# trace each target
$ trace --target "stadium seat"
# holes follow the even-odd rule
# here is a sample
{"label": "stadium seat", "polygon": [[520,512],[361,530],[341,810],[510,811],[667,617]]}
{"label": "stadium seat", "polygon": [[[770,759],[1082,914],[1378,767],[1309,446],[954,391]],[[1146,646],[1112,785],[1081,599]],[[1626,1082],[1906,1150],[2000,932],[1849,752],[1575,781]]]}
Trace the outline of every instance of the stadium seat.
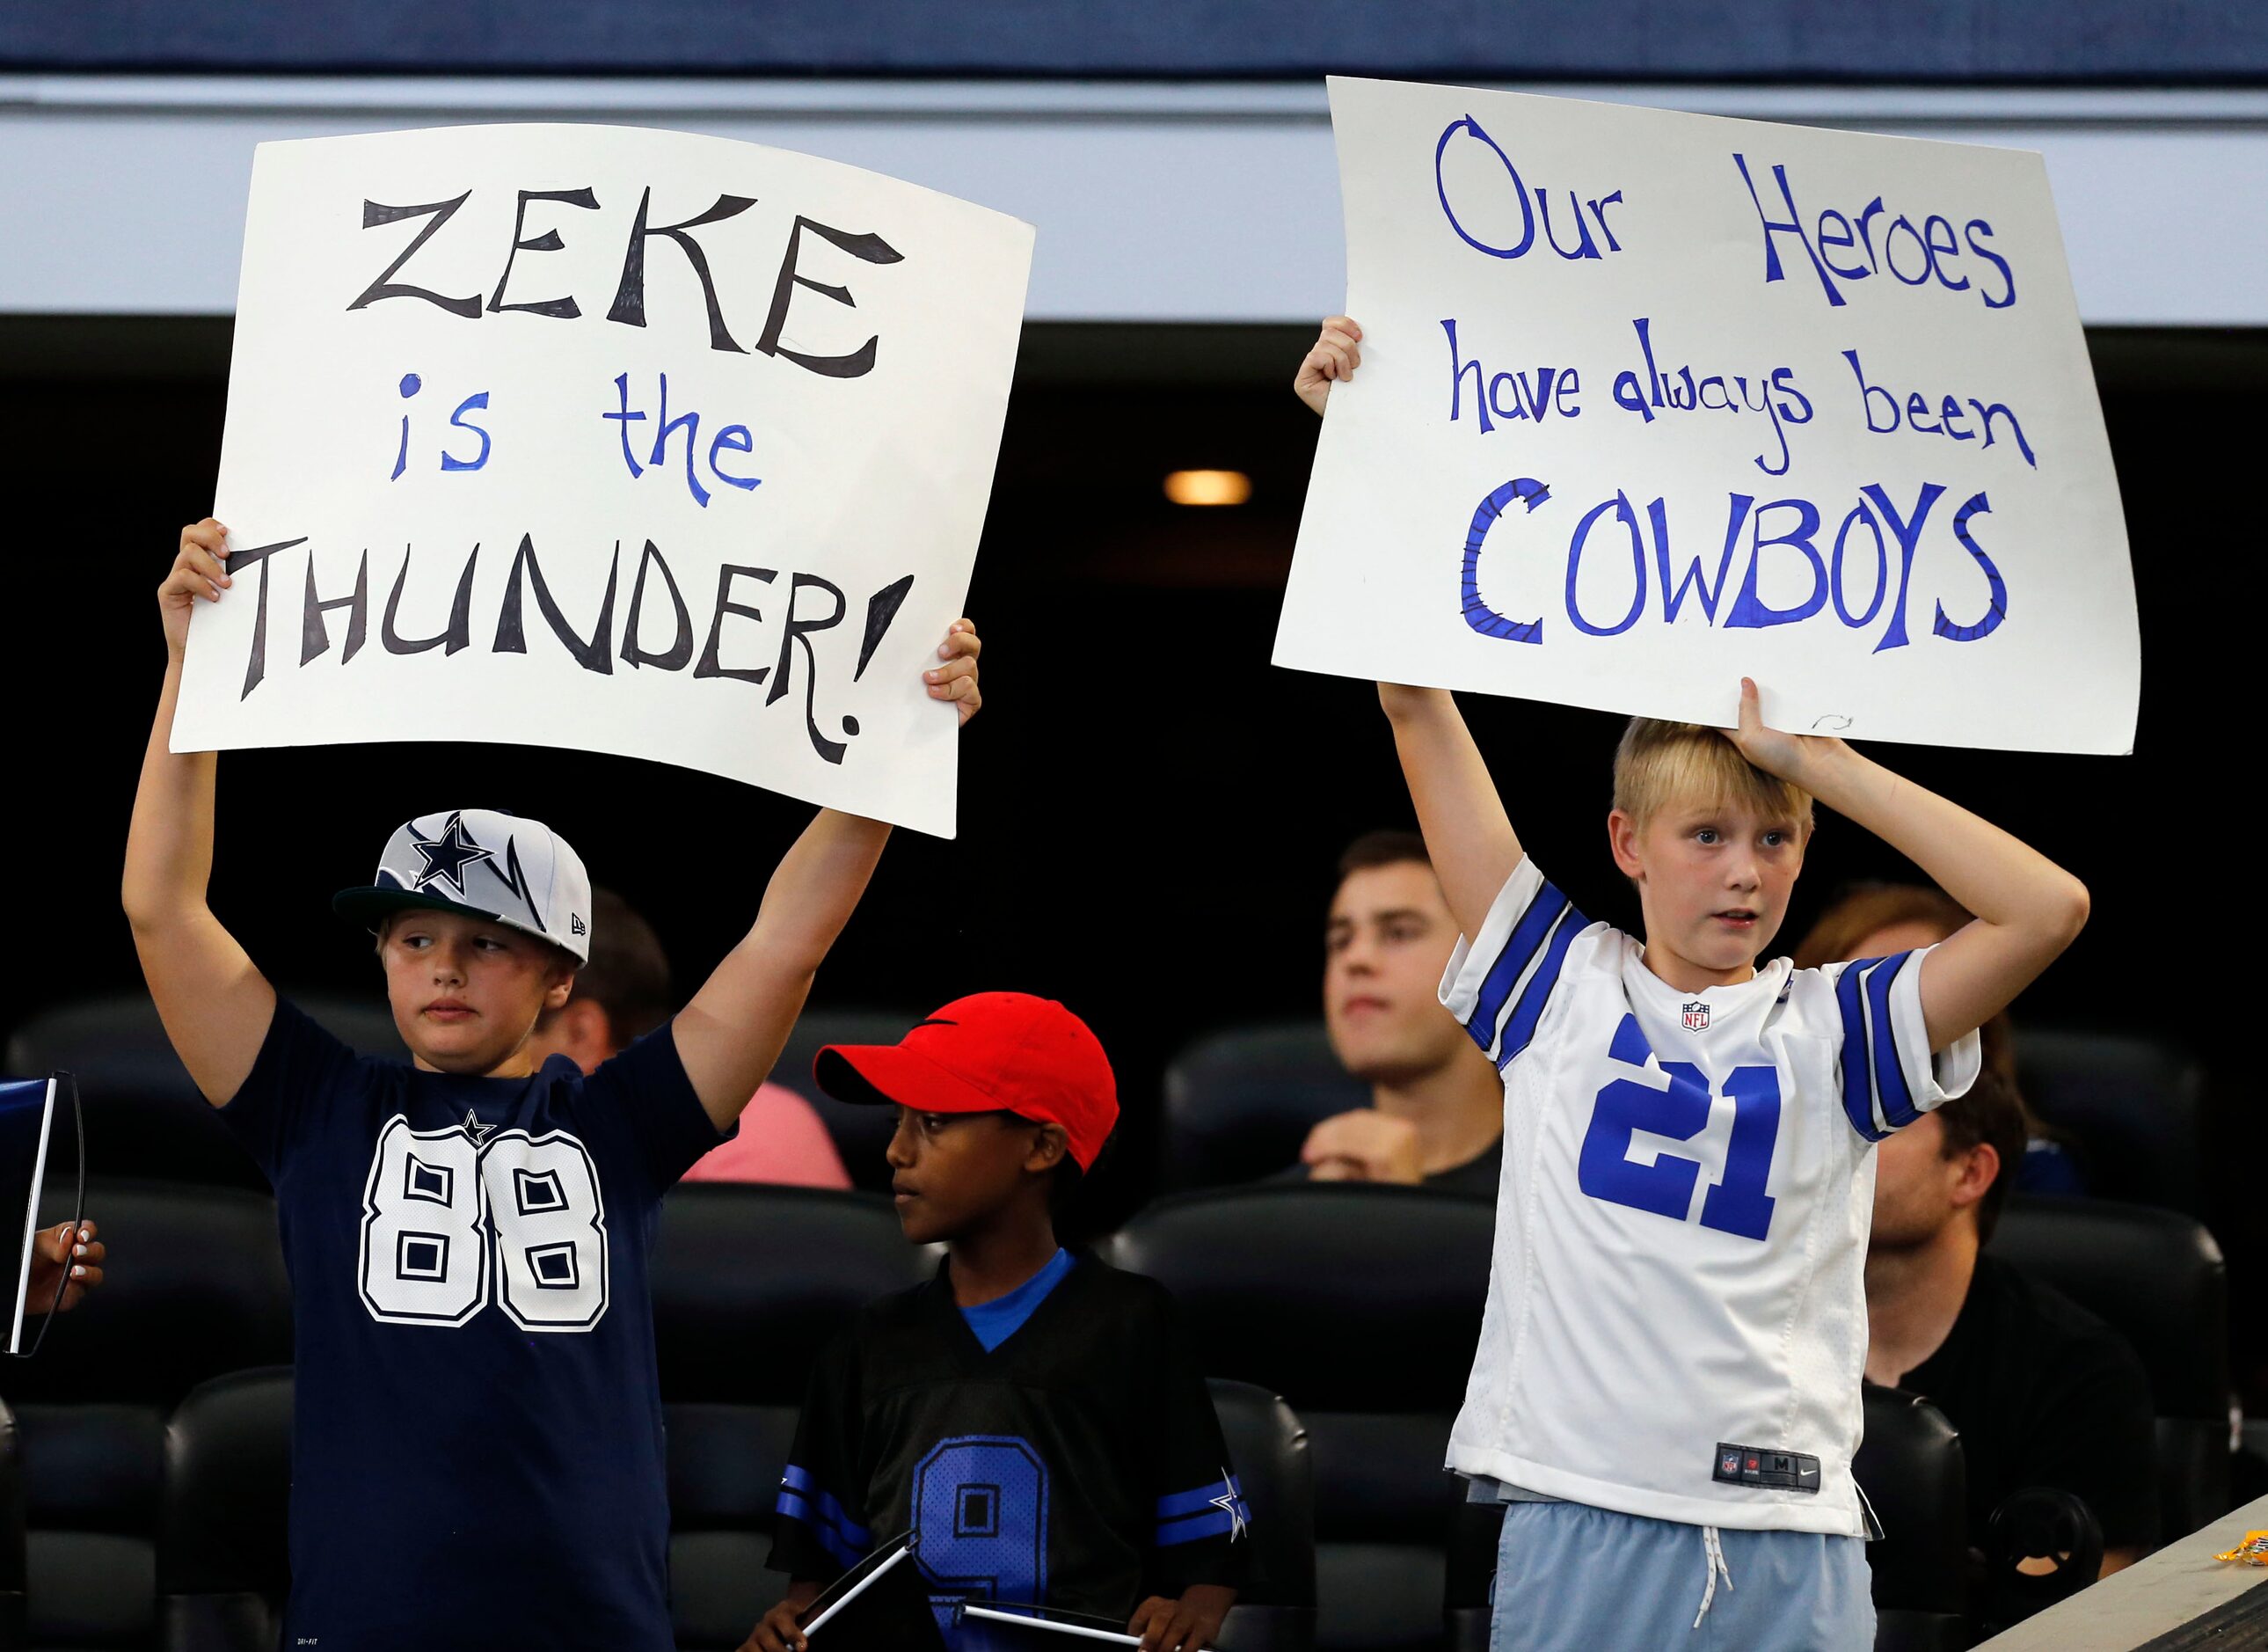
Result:
{"label": "stadium seat", "polygon": [[[157,1631],[157,1543],[163,1499],[166,1420],[184,1394],[215,1374],[288,1361],[292,1352],[289,1294],[270,1199],[237,1189],[96,1181],[88,1187],[86,1210],[113,1249],[113,1265],[99,1295],[55,1325],[34,1360],[0,1361],[0,1389],[18,1414],[31,1578],[27,1602],[32,1644],[108,1648],[147,1647]],[[51,1188],[42,1221],[67,1219]]]}
{"label": "stadium seat", "polygon": [[1487,1652],[1491,1636],[1494,1584],[1504,1510],[1502,1504],[1462,1503],[1453,1522],[1446,1563],[1445,1608],[1446,1645],[1448,1652]]}
{"label": "stadium seat", "polygon": [[1463,1390],[1485,1297],[1494,1213],[1487,1204],[1396,1187],[1278,1184],[1184,1195],[1150,1207],[1101,1249],[1113,1264],[1157,1278],[1173,1290],[1209,1374],[1256,1383],[1285,1397],[1307,1429],[1314,1467],[1319,1648],[1431,1648],[1441,1645],[1447,1542],[1460,1508],[1460,1483],[1443,1470],[1449,1426]]}
{"label": "stadium seat", "polygon": [[1970,1644],[1964,1466],[1958,1437],[1941,1412],[1918,1396],[1869,1383],[1864,1386],[1864,1439],[1852,1464],[1854,1478],[1874,1511],[1884,1535],[1866,1547],[1878,1622],[1874,1652],[1958,1652]]}
{"label": "stadium seat", "polygon": [[661,1384],[665,1400],[799,1405],[814,1356],[859,1305],[929,1278],[936,1267],[935,1253],[907,1243],[892,1207],[867,1195],[767,1184],[686,1184],[666,1198],[651,1279]]}
{"label": "stadium seat", "polygon": [[[198,1091],[176,1057],[147,994],[135,993],[86,1000],[55,1007],[20,1025],[8,1044],[5,1071],[26,1075],[63,1069],[75,1074],[82,1099],[90,1170],[107,1177],[131,1177],[266,1189],[263,1174]],[[374,985],[368,999],[295,995],[294,1001],[346,1042],[364,1052],[407,1058],[382,993]]]}
{"label": "stadium seat", "polygon": [[1368,1089],[1346,1073],[1332,1053],[1321,1021],[1238,1029],[1210,1036],[1186,1048],[1167,1067],[1164,1080],[1163,1186],[1169,1191],[1248,1184],[1275,1175],[1295,1162],[1308,1131],[1323,1117],[1369,1104]]}
{"label": "stadium seat", "polygon": [[2023,1027],[2015,1039],[2020,1088],[2039,1117],[2073,1139],[2090,1191],[2103,1197],[2179,1210],[2195,1218],[2205,1214],[2202,1149],[2204,1068],[2189,1052],[2154,1039],[2128,1035]]}
{"label": "stadium seat", "polygon": [[1281,1398],[1256,1384],[1214,1378],[1208,1384],[1251,1521],[1247,1575],[1217,1642],[1222,1652],[1307,1652],[1314,1646],[1316,1628],[1313,1478],[1307,1436],[1301,1422]]}
{"label": "stadium seat", "polygon": [[288,1367],[232,1372],[202,1383],[184,1398],[166,1427],[164,1517],[158,1563],[164,1652],[274,1652],[280,1634],[282,1605],[289,1587],[287,1522],[291,1478],[292,1376]]}
{"label": "stadium seat", "polygon": [[676,1639],[688,1652],[736,1648],[788,1582],[765,1569],[775,1502],[814,1358],[859,1305],[928,1277],[934,1257],[907,1243],[890,1206],[863,1195],[758,1184],[694,1184],[680,1186],[664,1201],[661,1235],[652,1272],[658,1356],[666,1412],[672,1518],[671,1561]]}
{"label": "stadium seat", "polygon": [[795,1404],[746,1405],[678,1402],[666,1405],[672,1534],[670,1540],[672,1607],[676,1641],[682,1652],[729,1652],[740,1646],[756,1622],[784,1593],[790,1579],[766,1569],[774,1508],[792,1443],[799,1408]]}
{"label": "stadium seat", "polygon": [[2192,1531],[2228,1510],[2229,1493],[2229,1363],[2226,1270],[2219,1246],[2200,1223],[2173,1211],[2110,1201],[2016,1198],[2006,1206],[1990,1246],[1993,1253],[2021,1266],[2108,1323],[2132,1345],[2148,1375],[2156,1408],[2161,1540]]}
{"label": "stadium seat", "polygon": [[806,1009],[800,1014],[770,1079],[795,1091],[812,1103],[831,1136],[857,1190],[887,1194],[892,1176],[884,1156],[897,1120],[893,1109],[842,1103],[822,1094],[812,1070],[817,1051],[829,1044],[895,1044],[926,1013],[854,1008]]}
{"label": "stadium seat", "polygon": [[4,1400],[0,1402],[0,1647],[18,1648],[25,1645],[26,1560],[23,1491],[16,1420]]}

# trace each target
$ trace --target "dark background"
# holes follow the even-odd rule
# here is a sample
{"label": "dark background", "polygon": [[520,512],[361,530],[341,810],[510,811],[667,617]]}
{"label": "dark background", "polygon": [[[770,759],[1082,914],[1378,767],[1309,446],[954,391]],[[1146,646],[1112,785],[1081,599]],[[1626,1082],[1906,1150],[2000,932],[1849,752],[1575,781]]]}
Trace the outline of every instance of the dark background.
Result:
{"label": "dark background", "polygon": [[[815,1002],[923,1011],[969,990],[1017,987],[1063,999],[1093,1024],[1117,1064],[1126,1112],[1122,1140],[1094,1192],[1099,1217],[1120,1217],[1150,1191],[1160,1074],[1175,1051],[1209,1028],[1318,1013],[1322,918],[1337,852],[1359,830],[1410,819],[1383,724],[1366,683],[1273,669],[1268,656],[1317,425],[1286,388],[1308,329],[1030,326],[969,607],[986,639],[986,709],[965,738],[957,840],[902,833],[821,978]],[[2263,1399],[2262,1221],[2243,1029],[2260,1011],[2249,1002],[2255,739],[2235,698],[2259,604],[2258,400],[2268,385],[2268,340],[2248,335],[2103,333],[2092,338],[2133,543],[2146,677],[2135,756],[2098,759],[1885,747],[1875,755],[2041,845],[2092,886],[2095,917],[2074,948],[2019,1006],[2020,1021],[2147,1030],[2198,1049],[2215,1077],[2214,1224],[2235,1265],[2241,1361]],[[47,1005],[139,982],[116,891],[129,805],[164,659],[152,596],[182,524],[210,510],[226,386],[225,321],[0,321],[0,429],[13,529],[0,686],[11,707],[7,980],[0,1030]],[[628,759],[446,742],[451,707],[432,706],[434,743],[231,754],[223,765],[213,906],[282,985],[380,992],[367,943],[328,912],[329,891],[367,878],[387,832],[414,813],[495,806],[545,818],[658,925],[687,992],[747,926],[771,866],[811,810],[725,781]],[[1525,841],[1587,911],[1629,926],[1638,918],[1601,842],[1616,717],[1518,702],[1474,702],[1468,711],[1501,777],[1516,753],[1537,789],[1507,795]],[[1826,820],[1782,940],[1790,945],[1842,881],[1899,874],[1899,859],[1852,828]],[[1184,465],[1246,469],[1256,493],[1237,510],[1177,510],[1161,498],[1161,475]]]}

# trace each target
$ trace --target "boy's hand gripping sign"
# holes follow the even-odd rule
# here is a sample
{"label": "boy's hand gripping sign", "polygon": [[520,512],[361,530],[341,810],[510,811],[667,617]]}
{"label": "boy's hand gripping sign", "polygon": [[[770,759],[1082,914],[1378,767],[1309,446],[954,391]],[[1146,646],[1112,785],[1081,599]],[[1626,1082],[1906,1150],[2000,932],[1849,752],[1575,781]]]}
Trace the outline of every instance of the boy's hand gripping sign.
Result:
{"label": "boy's hand gripping sign", "polygon": [[630,754],[703,770],[944,836],[953,832],[957,709],[928,698],[921,675],[963,603],[987,501],[1020,328],[1033,231],[1001,214],[847,166],[740,143],[657,131],[565,125],[480,127],[261,144],[254,164],[217,503],[234,549],[228,600],[195,614],[173,744],[179,749],[386,740],[489,740]]}
{"label": "boy's hand gripping sign", "polygon": [[1767,722],[1795,732],[1976,747],[2112,753],[2131,750],[2139,682],[2132,579],[2116,478],[2041,159],[2034,154],[1429,85],[1334,78],[1330,90],[1348,232],[1348,312],[1363,328],[1361,367],[1331,393],[1275,652],[1279,665],[1732,726],[1743,674],[1760,682]]}

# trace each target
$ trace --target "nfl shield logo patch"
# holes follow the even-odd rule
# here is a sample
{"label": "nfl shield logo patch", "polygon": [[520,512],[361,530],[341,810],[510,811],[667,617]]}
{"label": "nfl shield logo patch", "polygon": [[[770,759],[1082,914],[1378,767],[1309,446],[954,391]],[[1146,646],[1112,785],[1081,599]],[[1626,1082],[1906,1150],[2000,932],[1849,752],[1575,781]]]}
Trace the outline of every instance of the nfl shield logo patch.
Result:
{"label": "nfl shield logo patch", "polygon": [[1710,1007],[1705,1001],[1685,1002],[1683,1007],[1683,1023],[1687,1031],[1697,1032],[1705,1029],[1710,1022]]}

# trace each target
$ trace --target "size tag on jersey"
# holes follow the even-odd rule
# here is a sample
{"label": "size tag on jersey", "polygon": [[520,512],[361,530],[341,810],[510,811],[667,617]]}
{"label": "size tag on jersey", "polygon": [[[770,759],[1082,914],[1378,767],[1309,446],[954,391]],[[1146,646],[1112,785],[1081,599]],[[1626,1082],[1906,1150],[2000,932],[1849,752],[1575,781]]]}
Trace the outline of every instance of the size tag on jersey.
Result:
{"label": "size tag on jersey", "polygon": [[1723,1483],[1815,1493],[1821,1489],[1820,1459],[1813,1455],[1720,1442],[1715,1448],[1713,1479]]}

